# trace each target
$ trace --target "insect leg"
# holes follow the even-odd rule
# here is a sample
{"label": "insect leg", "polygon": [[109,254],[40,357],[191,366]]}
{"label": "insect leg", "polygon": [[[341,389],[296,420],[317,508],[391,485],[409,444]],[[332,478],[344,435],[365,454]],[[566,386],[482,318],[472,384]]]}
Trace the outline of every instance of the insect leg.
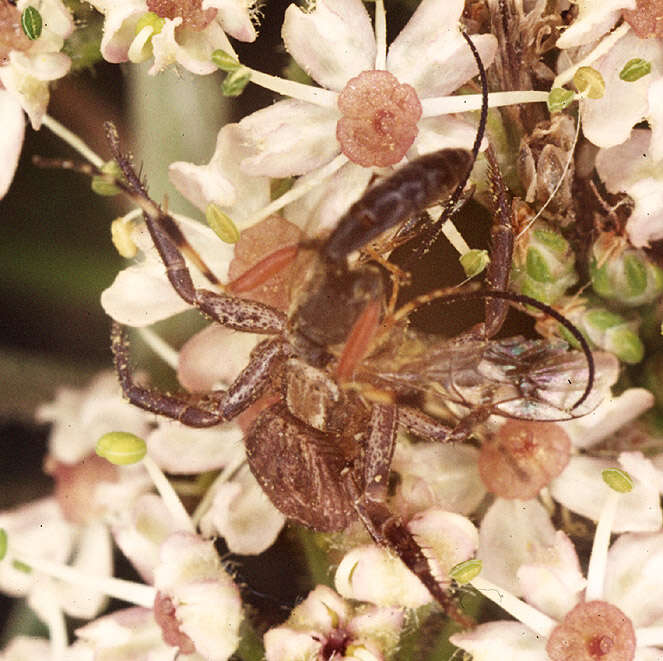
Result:
{"label": "insect leg", "polygon": [[405,406],[398,406],[398,423],[413,433],[420,437],[438,442],[448,442],[450,439],[451,428],[416,408]]}

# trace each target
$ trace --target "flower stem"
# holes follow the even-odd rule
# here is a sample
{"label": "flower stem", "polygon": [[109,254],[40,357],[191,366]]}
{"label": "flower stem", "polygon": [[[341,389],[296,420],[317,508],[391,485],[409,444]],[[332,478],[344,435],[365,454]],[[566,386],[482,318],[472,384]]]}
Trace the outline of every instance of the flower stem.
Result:
{"label": "flower stem", "polygon": [[77,151],[88,161],[97,168],[101,168],[105,162],[80,138],[53,118],[47,114],[43,118],[42,123],[56,135]]}

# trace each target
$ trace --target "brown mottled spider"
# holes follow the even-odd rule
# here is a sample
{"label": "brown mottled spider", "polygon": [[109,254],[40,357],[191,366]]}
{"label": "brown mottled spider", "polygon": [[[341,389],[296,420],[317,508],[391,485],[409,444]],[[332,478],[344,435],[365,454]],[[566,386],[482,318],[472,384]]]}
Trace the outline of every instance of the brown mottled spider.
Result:
{"label": "brown mottled spider", "polygon": [[[121,152],[114,127],[106,127],[112,151],[125,179],[117,183],[143,209],[145,221],[175,292],[214,321],[232,329],[273,336],[256,345],[247,365],[227,390],[198,395],[165,394],[136,383],[131,372],[126,332],[117,324],[112,325],[112,347],[116,369],[125,395],[134,405],[194,427],[210,427],[233,419],[268,391],[278,394],[280,400],[260,413],[244,437],[249,467],[272,503],[289,518],[319,531],[340,531],[359,519],[375,542],[396,553],[452,618],[464,625],[471,625],[433,573],[421,546],[387,504],[387,490],[398,425],[427,440],[446,441],[462,436],[421,410],[417,392],[429,384],[409,377],[403,349],[416,343],[434,354],[436,348],[450,343],[408,331],[405,316],[415,305],[434,300],[491,299],[478,351],[484,357],[505,312],[493,306],[497,299],[525,302],[543,309],[566,325],[584,347],[590,365],[587,386],[576,405],[586,397],[591,387],[592,362],[587,346],[579,332],[555,312],[533,300],[493,288],[504,287],[510,261],[508,215],[502,205],[494,242],[502,253],[488,279],[490,290],[450,294],[438,290],[393,314],[390,305],[387,316],[383,279],[375,265],[348,266],[348,256],[387,230],[402,223],[437,202],[447,200],[446,215],[450,214],[464,187],[482,138],[487,106],[485,72],[469,38],[478,63],[483,89],[482,118],[472,154],[462,150],[444,150],[418,158],[369,190],[349,210],[326,241],[301,245],[315,256],[289,316],[265,304],[195,287],[182,253],[195,260],[174,220],[150,199],[126,157]],[[543,384],[527,378],[533,363],[551,359],[551,352],[539,351],[511,382],[517,401],[536,402]],[[385,357],[396,362],[397,379],[379,364]],[[255,267],[254,274],[271,269],[271,256]],[[480,410],[486,418],[493,410],[488,404]],[[199,263],[211,282],[221,284]],[[508,360],[518,361],[514,351]]]}

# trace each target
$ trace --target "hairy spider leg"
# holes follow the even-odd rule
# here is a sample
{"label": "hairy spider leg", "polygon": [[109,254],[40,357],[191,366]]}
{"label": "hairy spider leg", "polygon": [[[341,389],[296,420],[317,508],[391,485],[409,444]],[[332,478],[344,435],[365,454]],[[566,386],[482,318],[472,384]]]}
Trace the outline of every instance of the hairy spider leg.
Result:
{"label": "hairy spider leg", "polygon": [[432,573],[429,562],[422,548],[401,520],[386,506],[389,473],[396,440],[396,426],[398,415],[396,407],[388,405],[374,405],[371,412],[371,433],[360,458],[359,469],[346,471],[345,484],[356,512],[374,541],[379,545],[387,548],[397,555],[403,562],[421,581],[449,617],[464,627],[474,626],[474,621],[461,612],[446,588]]}
{"label": "hairy spider leg", "polygon": [[136,383],[130,366],[129,345],[125,328],[113,321],[111,336],[111,346],[116,371],[118,375],[123,393],[131,403],[147,411],[173,419],[192,427],[211,427],[230,420],[237,416],[257,400],[263,393],[270,382],[277,366],[292,355],[292,349],[288,343],[278,338],[267,339],[258,344],[251,353],[248,364],[236,378],[227,390],[217,390],[202,395],[192,394],[167,394]]}

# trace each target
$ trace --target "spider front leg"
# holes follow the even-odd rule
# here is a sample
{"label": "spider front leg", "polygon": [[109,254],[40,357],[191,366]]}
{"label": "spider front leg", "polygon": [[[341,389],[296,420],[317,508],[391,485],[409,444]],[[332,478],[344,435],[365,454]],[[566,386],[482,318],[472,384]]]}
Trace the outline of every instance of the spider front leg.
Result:
{"label": "spider front leg", "polygon": [[126,330],[114,321],[111,334],[111,348],[113,353],[115,366],[123,392],[131,403],[150,412],[172,418],[190,427],[210,427],[232,419],[246,409],[262,395],[269,383],[278,365],[292,354],[292,347],[284,340],[280,338],[265,340],[256,346],[252,352],[248,364],[225,392],[220,390],[202,395],[174,395],[163,393],[136,383],[130,367],[129,348]]}
{"label": "spider front leg", "polygon": [[393,551],[412,572],[416,575],[442,607],[448,616],[464,627],[471,627],[475,623],[459,609],[446,589],[433,574],[422,548],[398,516],[393,513],[386,505],[390,467],[396,440],[397,407],[393,405],[373,405],[371,417],[371,433],[358,465],[345,473],[345,485],[357,514],[375,543]]}

